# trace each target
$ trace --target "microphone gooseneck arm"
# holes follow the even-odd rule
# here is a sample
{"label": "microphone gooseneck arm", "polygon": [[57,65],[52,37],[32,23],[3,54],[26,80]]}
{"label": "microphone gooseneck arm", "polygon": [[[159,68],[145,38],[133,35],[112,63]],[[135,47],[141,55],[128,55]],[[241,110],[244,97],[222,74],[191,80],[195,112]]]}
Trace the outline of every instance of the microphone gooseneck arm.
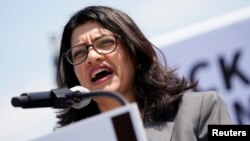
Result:
{"label": "microphone gooseneck arm", "polygon": [[118,101],[121,105],[125,105],[128,104],[127,100],[125,99],[120,95],[116,93],[107,91],[102,91],[100,90],[88,92],[74,91],[71,90],[66,88],[61,88],[57,89],[54,89],[48,92],[44,92],[26,93],[21,94],[19,97],[12,97],[11,102],[14,107],[31,108],[41,108],[45,107],[60,108],[67,108],[73,105],[77,100],[82,99],[89,99],[92,97],[109,97],[114,99]]}
{"label": "microphone gooseneck arm", "polygon": [[72,95],[76,98],[83,98],[98,97],[109,97],[117,100],[121,105],[125,105],[128,104],[127,100],[125,99],[120,95],[116,93],[107,91],[95,90],[97,91],[91,91],[87,93],[84,93],[77,91]]}

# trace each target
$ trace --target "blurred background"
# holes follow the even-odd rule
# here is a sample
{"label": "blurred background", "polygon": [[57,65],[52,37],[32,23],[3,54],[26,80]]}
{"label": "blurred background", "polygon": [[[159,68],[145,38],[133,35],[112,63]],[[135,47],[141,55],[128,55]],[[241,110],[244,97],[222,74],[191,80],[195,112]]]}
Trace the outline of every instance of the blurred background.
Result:
{"label": "blurred background", "polygon": [[18,96],[22,93],[27,92],[46,91],[57,87],[55,82],[55,59],[57,52],[63,27],[73,13],[82,8],[91,5],[105,5],[117,8],[125,12],[130,15],[149,39],[152,39],[162,35],[199,22],[220,16],[224,14],[250,6],[250,0],[184,0],[180,1],[164,0],[128,0],[124,1],[112,0],[73,0],[75,1],[49,0],[38,1],[32,0],[21,1],[15,0],[0,0],[0,30],[1,52],[0,59],[1,63],[0,76],[1,80],[0,87],[0,141],[26,141],[52,132],[56,121],[55,114],[55,110],[49,108],[24,110],[20,108],[16,108],[12,107],[10,101],[13,96]]}

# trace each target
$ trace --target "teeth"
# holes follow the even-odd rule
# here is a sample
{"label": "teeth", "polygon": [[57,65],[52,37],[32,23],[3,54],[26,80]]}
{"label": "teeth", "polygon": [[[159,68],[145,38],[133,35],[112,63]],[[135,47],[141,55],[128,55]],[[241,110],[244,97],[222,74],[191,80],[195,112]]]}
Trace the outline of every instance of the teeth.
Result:
{"label": "teeth", "polygon": [[96,77],[96,73],[97,74],[103,71],[107,71],[109,70],[102,68],[104,69],[100,69],[94,72],[91,77],[92,77],[92,79]]}

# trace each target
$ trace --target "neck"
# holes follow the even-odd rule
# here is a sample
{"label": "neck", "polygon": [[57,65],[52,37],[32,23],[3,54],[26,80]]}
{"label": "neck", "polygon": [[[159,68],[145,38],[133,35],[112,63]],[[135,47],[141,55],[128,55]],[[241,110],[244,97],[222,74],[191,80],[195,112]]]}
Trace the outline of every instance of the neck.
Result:
{"label": "neck", "polygon": [[108,98],[95,98],[94,100],[96,101],[98,106],[101,113],[104,112],[117,108],[120,106],[121,106],[120,103],[115,100]]}
{"label": "neck", "polygon": [[[117,100],[109,98],[102,98],[99,97],[94,99],[97,103],[97,104],[101,113],[104,112],[120,107],[121,105]],[[124,98],[129,102],[133,102],[134,100],[134,99],[130,97],[131,98],[126,98],[128,97]]]}

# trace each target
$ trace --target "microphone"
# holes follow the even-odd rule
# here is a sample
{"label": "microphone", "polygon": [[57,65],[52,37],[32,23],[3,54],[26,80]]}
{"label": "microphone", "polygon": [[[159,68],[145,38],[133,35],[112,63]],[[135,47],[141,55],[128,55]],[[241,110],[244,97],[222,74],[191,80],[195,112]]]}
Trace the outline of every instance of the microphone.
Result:
{"label": "microphone", "polygon": [[67,108],[71,106],[74,108],[79,109],[80,109],[86,106],[90,103],[91,99],[89,98],[84,99],[80,98],[73,98],[76,92],[87,93],[89,92],[89,90],[81,86],[76,86],[69,89],[65,88],[53,89],[49,91],[41,92],[24,93],[22,94],[18,97],[13,97],[11,100],[11,102],[14,107],[31,108],[54,107],[52,108]]}
{"label": "microphone", "polygon": [[113,92],[97,90],[95,91],[91,91],[91,92],[87,89],[81,86],[76,86],[70,89],[66,88],[63,88],[53,89],[49,91],[41,92],[24,93],[22,94],[18,97],[12,97],[11,102],[14,107],[31,108],[41,108],[45,107],[62,108],[66,108],[71,107],[76,109],[80,109],[86,106],[90,103],[91,99],[89,98],[98,96],[105,97],[109,97],[117,100],[121,105],[125,105],[129,103],[119,94]]}

